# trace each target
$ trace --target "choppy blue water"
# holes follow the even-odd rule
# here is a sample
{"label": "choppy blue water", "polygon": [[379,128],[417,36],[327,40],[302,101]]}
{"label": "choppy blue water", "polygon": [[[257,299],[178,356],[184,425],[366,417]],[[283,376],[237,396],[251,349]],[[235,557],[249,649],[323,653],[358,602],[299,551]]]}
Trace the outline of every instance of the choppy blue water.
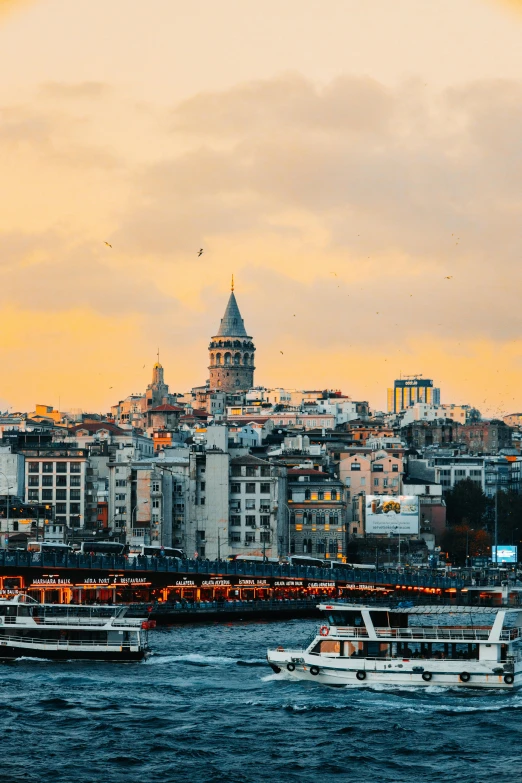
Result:
{"label": "choppy blue water", "polygon": [[432,687],[425,689],[334,689],[287,680],[273,674],[264,661],[266,647],[305,643],[318,625],[313,622],[290,622],[178,627],[157,630],[150,635],[155,655],[142,664],[54,663],[24,660],[0,666],[0,725],[2,740],[0,779],[3,783],[197,783],[301,783],[331,781],[356,781],[360,783],[492,783],[512,783],[520,778],[522,693],[462,691]]}

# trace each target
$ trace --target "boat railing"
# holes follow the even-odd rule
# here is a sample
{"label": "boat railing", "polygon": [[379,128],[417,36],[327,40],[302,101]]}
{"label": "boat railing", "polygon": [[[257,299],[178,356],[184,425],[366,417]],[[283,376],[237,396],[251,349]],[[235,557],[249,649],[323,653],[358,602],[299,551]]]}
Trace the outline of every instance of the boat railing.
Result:
{"label": "boat railing", "polygon": [[14,644],[19,648],[27,646],[38,646],[40,649],[43,645],[47,645],[53,648],[57,647],[62,648],[95,647],[97,651],[121,649],[123,647],[132,649],[136,649],[140,646],[135,642],[122,644],[122,641],[114,642],[101,642],[90,640],[46,639],[15,636],[2,636],[0,640],[0,658],[2,647],[10,644]]}
{"label": "boat railing", "polygon": [[[67,615],[63,616],[33,617],[37,626],[55,626],[66,625],[98,627],[104,627],[108,626],[117,628],[132,627],[140,627],[141,623],[144,618],[119,618],[115,620],[110,616],[106,617],[83,617],[79,615]],[[24,620],[27,618],[20,618]]]}
{"label": "boat railing", "polygon": [[[454,641],[488,641],[491,632],[491,628],[452,628],[436,626],[428,627],[394,628],[375,628],[377,637],[399,640],[417,641],[421,640]],[[361,639],[369,639],[367,628],[357,627],[337,627],[332,629],[334,636]],[[521,637],[521,631],[517,628],[501,630],[500,641],[512,641]]]}

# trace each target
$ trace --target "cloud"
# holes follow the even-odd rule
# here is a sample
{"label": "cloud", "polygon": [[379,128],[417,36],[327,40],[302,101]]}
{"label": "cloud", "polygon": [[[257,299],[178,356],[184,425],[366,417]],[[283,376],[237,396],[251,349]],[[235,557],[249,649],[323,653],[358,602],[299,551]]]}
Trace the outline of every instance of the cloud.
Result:
{"label": "cloud", "polygon": [[[499,367],[515,385],[522,381],[517,335],[522,331],[518,294],[521,278],[520,198],[522,118],[522,83],[515,81],[482,81],[433,92],[415,80],[390,89],[368,78],[344,77],[319,85],[297,74],[285,74],[264,81],[248,82],[220,92],[198,94],[164,112],[134,104],[109,85],[93,83],[43,85],[33,100],[2,107],[0,146],[4,176],[11,189],[0,198],[0,261],[5,282],[0,293],[0,308],[33,313],[31,323],[46,322],[63,331],[60,343],[65,354],[71,315],[89,331],[92,319],[97,335],[111,335],[112,371],[123,379],[136,351],[140,356],[160,343],[169,382],[179,391],[205,381],[208,345],[225,307],[230,273],[235,272],[238,297],[247,328],[258,344],[256,381],[275,385],[341,387],[354,396],[384,402],[384,389],[400,372],[424,371],[463,402],[477,403],[477,388],[494,384]],[[93,373],[94,354],[85,353],[85,371]],[[69,384],[84,393],[79,373]],[[70,350],[80,343],[70,334]],[[111,402],[97,392],[92,399]]]}

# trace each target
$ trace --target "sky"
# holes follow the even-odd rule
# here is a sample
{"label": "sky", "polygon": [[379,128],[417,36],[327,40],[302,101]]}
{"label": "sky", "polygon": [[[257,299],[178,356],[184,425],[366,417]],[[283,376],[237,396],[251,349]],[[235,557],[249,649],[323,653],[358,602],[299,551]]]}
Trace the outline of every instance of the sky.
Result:
{"label": "sky", "polygon": [[208,379],[208,340],[216,332],[229,295],[231,274],[246,327],[256,342],[256,384],[300,389],[335,389],[384,410],[387,389],[400,374],[423,374],[441,388],[442,402],[474,405],[490,417],[522,410],[521,212],[522,136],[522,1],[499,0],[249,0],[0,0],[0,321],[0,410],[34,410],[35,403],[103,412],[122,398],[146,388],[158,348],[171,391],[184,392]]}

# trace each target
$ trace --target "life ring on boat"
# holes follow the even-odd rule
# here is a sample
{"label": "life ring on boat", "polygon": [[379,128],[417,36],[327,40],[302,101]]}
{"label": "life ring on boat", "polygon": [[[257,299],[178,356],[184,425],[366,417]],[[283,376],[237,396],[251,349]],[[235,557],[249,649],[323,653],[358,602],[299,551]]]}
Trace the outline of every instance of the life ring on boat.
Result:
{"label": "life ring on boat", "polygon": [[316,676],[318,675],[320,671],[319,667],[315,666],[311,666],[310,669],[310,674],[314,676]]}
{"label": "life ring on boat", "polygon": [[324,625],[320,627],[319,631],[319,635],[323,637],[327,637],[329,634],[329,627]]}
{"label": "life ring on boat", "polygon": [[360,681],[362,681],[366,679],[366,672],[362,670],[358,670],[356,673],[356,678]]}
{"label": "life ring on boat", "polygon": [[431,672],[425,671],[422,674],[422,679],[427,682],[431,681],[432,677],[433,676]]}
{"label": "life ring on boat", "polygon": [[514,674],[510,673],[509,673],[504,676],[504,682],[507,684],[513,684],[514,680]]}
{"label": "life ring on boat", "polygon": [[469,682],[471,675],[467,672],[462,672],[459,676],[461,681],[464,682]]}
{"label": "life ring on boat", "polygon": [[295,669],[295,665],[292,663],[288,663],[286,668],[287,668],[288,671],[293,672]]}

